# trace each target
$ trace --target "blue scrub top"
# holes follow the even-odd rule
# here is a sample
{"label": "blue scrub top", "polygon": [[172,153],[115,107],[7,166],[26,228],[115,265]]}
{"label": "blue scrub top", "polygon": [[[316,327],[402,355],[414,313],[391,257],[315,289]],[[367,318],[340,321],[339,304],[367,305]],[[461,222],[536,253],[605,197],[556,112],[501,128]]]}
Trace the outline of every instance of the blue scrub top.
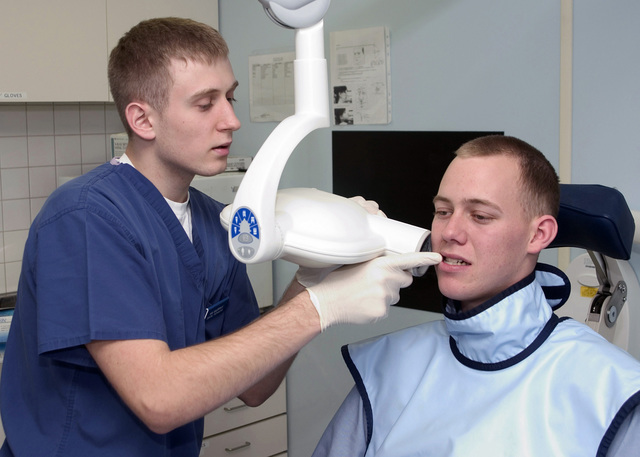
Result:
{"label": "blue scrub top", "polygon": [[0,451],[0,456],[20,455],[109,456],[197,456],[200,450],[204,420],[195,421],[165,435],[154,434],[128,409],[99,370],[84,345],[93,340],[158,339],[166,342],[173,351],[234,331],[258,317],[258,307],[243,264],[238,262],[229,251],[226,232],[219,223],[219,214],[224,206],[194,189],[190,190],[193,230],[193,244],[160,193],[142,174],[129,165],[114,165],[107,163],[57,189],[49,198],[32,225],[25,248],[17,301],[3,366],[0,406],[7,440]]}

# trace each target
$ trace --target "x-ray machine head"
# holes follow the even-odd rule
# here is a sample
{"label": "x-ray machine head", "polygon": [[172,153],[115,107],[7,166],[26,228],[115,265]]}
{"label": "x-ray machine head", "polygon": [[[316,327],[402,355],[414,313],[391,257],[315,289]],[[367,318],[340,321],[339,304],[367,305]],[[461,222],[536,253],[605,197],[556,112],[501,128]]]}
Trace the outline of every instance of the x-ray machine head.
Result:
{"label": "x-ray machine head", "polygon": [[305,188],[278,190],[278,184],[287,161],[295,147],[313,130],[330,126],[327,65],[324,53],[323,19],[331,0],[259,0],[267,13],[277,24],[295,30],[295,59],[294,63],[295,113],[278,124],[257,153],[242,182],[232,205],[225,208],[220,217],[223,226],[228,230],[230,247],[235,257],[245,263],[257,263],[281,258],[303,266],[315,267],[359,263],[382,255],[420,251],[426,243],[430,232],[424,229],[369,213],[355,201],[315,189]]}

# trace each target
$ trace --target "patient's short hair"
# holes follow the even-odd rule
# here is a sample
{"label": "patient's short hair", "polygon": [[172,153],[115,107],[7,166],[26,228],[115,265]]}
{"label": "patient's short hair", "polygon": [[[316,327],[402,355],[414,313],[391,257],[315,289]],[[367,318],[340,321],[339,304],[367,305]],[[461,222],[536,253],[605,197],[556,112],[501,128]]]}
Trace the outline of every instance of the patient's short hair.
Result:
{"label": "patient's short hair", "polygon": [[520,172],[521,203],[527,215],[532,218],[547,214],[557,218],[559,207],[560,189],[558,176],[550,163],[541,152],[526,142],[514,137],[498,135],[489,135],[474,139],[462,145],[456,152],[456,156],[461,158],[470,157],[504,155],[513,157],[518,160]]}
{"label": "patient's short hair", "polygon": [[188,19],[168,17],[145,20],[139,23],[123,36],[110,54],[108,73],[110,88],[118,113],[130,136],[131,130],[125,118],[125,109],[128,104],[134,101],[146,102],[162,113],[168,102],[168,95],[173,82],[170,68],[173,59],[211,64],[220,58],[228,57],[228,46],[218,31],[205,24]]}

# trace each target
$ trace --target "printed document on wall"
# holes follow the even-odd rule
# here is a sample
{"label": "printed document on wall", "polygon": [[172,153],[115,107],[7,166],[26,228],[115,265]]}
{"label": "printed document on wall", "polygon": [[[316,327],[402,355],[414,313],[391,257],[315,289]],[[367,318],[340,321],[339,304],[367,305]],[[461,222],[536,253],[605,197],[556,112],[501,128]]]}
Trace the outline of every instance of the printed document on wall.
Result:
{"label": "printed document on wall", "polygon": [[375,27],[365,29],[334,32],[330,33],[331,84],[333,103],[333,115],[335,125],[387,124],[391,122],[390,61],[390,37],[387,27]]}
{"label": "printed document on wall", "polygon": [[251,79],[249,88],[250,104],[250,118],[252,122],[260,122],[281,121],[287,117],[294,114],[294,64],[295,52],[289,52],[249,56],[249,74]]}

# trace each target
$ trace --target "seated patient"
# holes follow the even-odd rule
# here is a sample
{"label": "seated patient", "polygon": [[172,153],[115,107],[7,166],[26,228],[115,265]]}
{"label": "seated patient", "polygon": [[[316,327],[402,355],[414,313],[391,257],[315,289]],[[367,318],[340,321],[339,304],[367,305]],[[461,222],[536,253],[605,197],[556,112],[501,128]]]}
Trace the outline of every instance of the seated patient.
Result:
{"label": "seated patient", "polygon": [[443,260],[436,268],[440,290],[447,299],[443,320],[427,323],[342,348],[356,384],[329,425],[315,451],[314,456],[541,456],[637,456],[640,451],[640,362],[581,323],[557,317],[552,310],[566,302],[571,288],[565,275],[554,267],[537,263],[538,255],[554,238],[557,232],[556,216],[559,204],[559,186],[556,172],[540,152],[528,144],[513,137],[486,136],[462,145],[443,177],[435,201],[435,214],[431,236],[433,251],[442,254]]}

